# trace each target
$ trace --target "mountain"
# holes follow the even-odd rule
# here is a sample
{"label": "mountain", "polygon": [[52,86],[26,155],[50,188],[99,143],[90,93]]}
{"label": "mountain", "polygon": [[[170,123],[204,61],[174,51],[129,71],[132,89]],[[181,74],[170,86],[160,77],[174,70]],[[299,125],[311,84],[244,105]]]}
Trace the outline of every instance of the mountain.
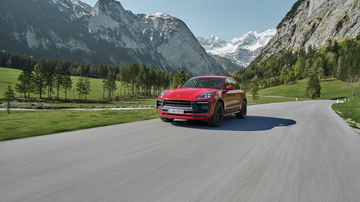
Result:
{"label": "mountain", "polygon": [[212,35],[209,36],[205,37],[197,37],[197,38],[200,43],[205,49],[207,51],[216,49],[221,48],[227,45],[227,41],[219,38],[219,37]]}
{"label": "mountain", "polygon": [[161,13],[157,13],[149,15],[135,14],[125,9],[117,0],[100,0],[92,7],[78,0],[3,0],[0,9],[0,48],[13,52],[41,57],[68,60],[98,64],[117,64],[144,63],[149,66],[166,71],[176,71],[182,68],[196,75],[211,75],[223,74],[224,69],[220,67],[212,57],[207,54],[184,22],[177,18]]}
{"label": "mountain", "polygon": [[345,37],[354,37],[360,32],[360,0],[298,0],[277,27],[277,34],[264,49],[261,55],[260,60],[264,59],[283,50],[295,50],[303,47],[307,48],[310,46],[315,47],[324,46],[329,39],[341,39]]}
{"label": "mountain", "polygon": [[218,37],[214,36],[202,37],[197,37],[200,43],[206,50],[209,54],[226,58],[235,64],[241,67],[245,67],[246,66],[259,55],[262,49],[270,40],[270,39],[274,37],[276,33],[276,29],[269,29],[264,32],[260,33],[256,32],[249,32],[239,38],[235,38],[229,41],[223,40]]}
{"label": "mountain", "polygon": [[234,62],[227,58],[220,56],[216,55],[212,55],[210,54],[221,67],[229,73],[231,73],[236,71],[243,67],[234,63]]}

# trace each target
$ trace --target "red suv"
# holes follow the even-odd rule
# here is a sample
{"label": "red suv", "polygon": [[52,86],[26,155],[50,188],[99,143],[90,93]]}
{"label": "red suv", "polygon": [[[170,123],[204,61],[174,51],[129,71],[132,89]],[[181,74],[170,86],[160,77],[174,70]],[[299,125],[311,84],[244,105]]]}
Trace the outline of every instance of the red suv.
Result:
{"label": "red suv", "polygon": [[161,93],[157,99],[157,112],[163,122],[171,122],[175,119],[196,120],[206,120],[210,126],[222,126],[224,116],[235,114],[239,118],[245,118],[247,113],[247,99],[244,91],[240,89],[239,84],[232,78],[221,76],[201,76],[192,78],[176,89],[166,90]]}

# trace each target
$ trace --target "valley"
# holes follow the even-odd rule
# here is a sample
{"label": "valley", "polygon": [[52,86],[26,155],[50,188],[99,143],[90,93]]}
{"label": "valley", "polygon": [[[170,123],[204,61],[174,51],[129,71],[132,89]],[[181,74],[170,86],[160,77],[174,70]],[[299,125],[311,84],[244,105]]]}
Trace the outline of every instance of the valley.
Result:
{"label": "valley", "polygon": [[36,0],[2,0],[0,11],[0,201],[60,201],[163,201],[170,202],[217,201],[302,202],[308,201],[345,202],[359,201],[360,194],[360,0],[293,0],[290,8],[288,0],[272,1],[236,1],[218,2],[149,0],[143,1],[99,0]]}

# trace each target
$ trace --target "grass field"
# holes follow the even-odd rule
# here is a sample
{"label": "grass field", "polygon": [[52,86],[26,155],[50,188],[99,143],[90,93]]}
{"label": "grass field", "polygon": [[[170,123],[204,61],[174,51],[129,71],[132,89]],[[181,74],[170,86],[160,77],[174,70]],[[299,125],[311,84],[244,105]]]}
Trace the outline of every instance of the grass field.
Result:
{"label": "grass field", "polygon": [[349,124],[354,127],[360,129],[360,99],[356,99],[358,100],[355,100],[339,104],[335,104],[333,105],[333,109],[341,116],[348,121]]}
{"label": "grass field", "polygon": [[[18,76],[21,72],[22,71],[14,69],[8,68],[4,68],[0,67],[0,99],[4,97],[4,92],[5,88],[9,85],[14,89],[17,82]],[[102,79],[99,79],[89,78],[91,89],[90,93],[88,97],[89,100],[98,100],[102,99],[103,94],[102,83]],[[72,76],[72,81],[73,87],[68,94],[68,99],[78,99],[78,96],[75,87],[79,77]],[[116,95],[123,95],[128,92],[129,89],[122,86],[120,82],[117,82],[117,90],[115,94]],[[64,98],[64,93],[62,90],[59,97]],[[16,97],[20,97],[23,96],[16,92]],[[38,95],[32,95],[33,97],[38,98]]]}
{"label": "grass field", "polygon": [[[331,78],[321,80],[321,95],[320,99],[335,99],[340,98],[351,97],[352,87],[350,83],[343,82],[339,80]],[[297,98],[306,98],[305,92],[306,90],[307,80],[301,80],[291,84],[278,86],[265,89],[259,91],[259,96],[281,96]],[[357,93],[360,94],[360,86],[357,90]]]}
{"label": "grass field", "polygon": [[6,112],[0,111],[0,141],[36,136],[55,133],[97,127],[131,122],[156,118],[157,116],[154,109],[147,110],[140,110],[118,111],[105,110],[101,111],[49,111],[27,112],[13,112],[7,115]]}
{"label": "grass field", "polygon": [[[21,71],[13,69],[5,68],[1,68],[0,66],[0,98],[3,98],[4,96],[4,92],[8,85],[9,85],[14,89],[18,76],[19,75]],[[16,93],[17,96],[21,96],[20,95]]]}

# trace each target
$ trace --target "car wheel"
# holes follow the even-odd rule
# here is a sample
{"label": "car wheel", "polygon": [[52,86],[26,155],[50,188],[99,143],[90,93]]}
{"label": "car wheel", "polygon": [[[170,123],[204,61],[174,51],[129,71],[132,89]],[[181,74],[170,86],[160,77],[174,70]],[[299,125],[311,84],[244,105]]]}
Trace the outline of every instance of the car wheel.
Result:
{"label": "car wheel", "polygon": [[238,114],[237,112],[236,116],[237,118],[242,119],[246,118],[247,114],[247,103],[244,99],[241,110]]}
{"label": "car wheel", "polygon": [[223,105],[219,102],[218,102],[215,107],[213,118],[209,121],[208,120],[208,125],[214,127],[218,127],[222,125],[224,117],[224,110]]}
{"label": "car wheel", "polygon": [[168,122],[166,123],[172,122],[175,120],[171,118],[162,117],[160,119],[164,122]]}

